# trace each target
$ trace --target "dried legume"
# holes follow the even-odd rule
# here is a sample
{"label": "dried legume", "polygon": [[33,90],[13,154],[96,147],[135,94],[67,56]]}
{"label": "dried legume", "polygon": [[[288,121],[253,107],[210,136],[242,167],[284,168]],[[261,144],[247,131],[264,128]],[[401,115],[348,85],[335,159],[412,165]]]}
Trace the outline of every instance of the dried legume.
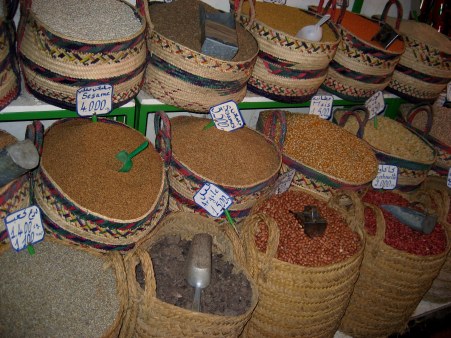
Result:
{"label": "dried legume", "polygon": [[[323,266],[336,263],[344,260],[350,257],[356,253],[362,245],[359,236],[355,233],[351,231],[343,217],[335,210],[327,206],[325,202],[321,201],[306,193],[295,191],[289,191],[280,195],[276,195],[270,198],[260,205],[256,212],[260,212],[268,215],[276,221],[280,231],[280,238],[277,253],[277,259],[294,264],[311,267]],[[323,236],[310,238],[306,235],[293,214],[289,211],[303,211],[306,205],[313,205],[317,206],[319,213],[327,222],[326,230]],[[266,250],[268,235],[268,231],[264,224],[260,224],[260,228],[256,236],[256,244],[260,251]]]}

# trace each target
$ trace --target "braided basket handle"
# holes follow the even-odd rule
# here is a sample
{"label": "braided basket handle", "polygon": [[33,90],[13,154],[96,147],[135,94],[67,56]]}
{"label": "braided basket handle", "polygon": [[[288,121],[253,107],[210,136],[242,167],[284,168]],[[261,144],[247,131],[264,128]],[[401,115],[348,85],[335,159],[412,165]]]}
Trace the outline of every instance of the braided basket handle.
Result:
{"label": "braided basket handle", "polygon": [[244,2],[245,1],[249,1],[249,21],[247,27],[247,29],[251,27],[255,19],[255,14],[256,0],[234,0],[234,10],[236,14],[236,17],[239,18],[241,14],[242,10],[242,6]]}
{"label": "braided basket handle", "polygon": [[162,157],[166,166],[170,164],[172,156],[171,135],[171,128],[170,121],[167,115],[163,111],[155,112],[154,121],[154,126],[156,138],[155,139],[155,147]]}
{"label": "braided basket handle", "polygon": [[[346,124],[350,116],[354,116],[359,124],[359,128],[356,136],[360,138],[361,140],[362,138],[363,140],[365,127],[369,120],[369,113],[365,106],[355,106],[350,109],[351,110],[346,111],[340,119],[337,124],[342,127]],[[364,114],[364,118],[363,122],[358,112],[363,111],[365,115]]]}
{"label": "braided basket handle", "polygon": [[390,8],[393,4],[396,5],[397,11],[397,17],[395,26],[396,30],[400,30],[399,29],[403,15],[403,9],[401,3],[397,0],[389,0],[386,4],[383,10],[381,17],[381,21],[385,23],[387,18],[388,12]]}
{"label": "braided basket handle", "polygon": [[149,7],[148,2],[147,0],[136,0],[136,6],[141,15],[145,18],[148,28],[149,32],[148,33],[152,32],[154,29],[154,24],[151,22],[150,15]]}
{"label": "braided basket handle", "polygon": [[[325,7],[323,9],[324,0],[320,0],[317,11],[320,15],[324,15],[331,9],[333,12],[331,16],[334,17],[337,6],[336,0],[328,0]],[[340,25],[346,12],[346,10],[348,6],[348,0],[343,0],[339,15],[336,20],[335,23]]]}
{"label": "braided basket handle", "polygon": [[360,231],[364,222],[364,208],[363,203],[361,199],[357,193],[353,191],[343,190],[334,191],[331,197],[328,201],[328,206],[336,210],[346,210],[346,220],[350,228],[355,232],[358,228]]}
{"label": "braided basket handle", "polygon": [[[375,205],[368,203],[363,202],[365,208],[370,208],[373,212],[376,219],[376,232],[375,237],[378,241],[378,243],[379,243],[383,242],[385,238],[386,228],[386,224],[385,219],[383,213],[381,209]],[[364,226],[365,222],[363,222]]]}
{"label": "braided basket handle", "polygon": [[43,124],[39,121],[33,121],[33,123],[26,126],[25,138],[31,140],[36,148],[40,157],[42,154],[43,146],[44,128]]}
{"label": "braided basket handle", "polygon": [[420,128],[416,128],[416,129],[420,129],[425,135],[429,135],[430,132],[432,128],[433,120],[433,113],[432,108],[430,105],[421,103],[420,104],[414,105],[407,113],[405,119],[407,126],[411,128],[415,128],[412,124],[418,113],[422,112],[426,112],[427,116],[427,119],[426,124],[422,130]]}

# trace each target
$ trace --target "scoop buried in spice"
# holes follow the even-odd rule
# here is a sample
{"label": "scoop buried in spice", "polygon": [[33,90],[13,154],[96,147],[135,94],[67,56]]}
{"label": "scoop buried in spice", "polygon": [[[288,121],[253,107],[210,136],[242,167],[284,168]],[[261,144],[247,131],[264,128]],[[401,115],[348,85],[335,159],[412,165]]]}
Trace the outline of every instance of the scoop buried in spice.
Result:
{"label": "scoop buried in spice", "polygon": [[119,172],[126,172],[130,171],[133,165],[132,160],[132,158],[141,152],[145,149],[146,149],[149,143],[148,141],[145,141],[134,150],[130,153],[129,153],[124,150],[120,151],[116,156],[117,159],[123,163],[122,167],[119,170]]}
{"label": "scoop buried in spice", "polygon": [[288,211],[293,214],[304,230],[304,233],[310,238],[323,236],[327,225],[327,221],[320,216],[316,206],[306,205],[303,212]]}
{"label": "scoop buried in spice", "polygon": [[201,290],[207,287],[210,283],[211,279],[212,245],[212,236],[206,233],[195,234],[192,240],[186,263],[186,279],[189,284],[195,288],[195,292],[192,306],[192,310],[199,312],[201,311],[200,303],[201,295]]}
{"label": "scoop buried in spice", "polygon": [[412,229],[425,234],[430,234],[434,229],[436,225],[437,221],[437,216],[430,214],[421,212],[410,208],[393,205],[381,205],[382,208],[390,213],[399,220],[399,221]]}
{"label": "scoop buried in spice", "polygon": [[296,35],[298,38],[306,40],[314,41],[316,42],[321,40],[322,38],[322,25],[329,20],[331,16],[329,14],[325,14],[315,25],[309,25],[304,27],[300,30],[298,32]]}

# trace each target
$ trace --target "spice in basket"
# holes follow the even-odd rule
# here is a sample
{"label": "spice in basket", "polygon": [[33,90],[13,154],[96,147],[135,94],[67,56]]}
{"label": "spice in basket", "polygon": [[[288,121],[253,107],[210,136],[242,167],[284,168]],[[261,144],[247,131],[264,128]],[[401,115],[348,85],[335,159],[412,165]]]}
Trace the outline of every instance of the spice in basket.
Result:
{"label": "spice in basket", "polygon": [[[280,235],[279,244],[277,252],[277,258],[282,261],[308,267],[316,267],[328,265],[343,261],[356,254],[361,247],[361,241],[358,235],[351,230],[342,216],[338,212],[331,208],[324,202],[306,193],[298,191],[288,191],[279,195],[275,195],[259,205],[256,211],[258,213],[263,213],[273,218],[276,222],[280,231]],[[322,236],[310,237],[304,232],[292,211],[304,210],[304,206],[313,205],[317,207],[319,213],[327,222],[326,230]],[[268,239],[268,229],[261,223],[259,231],[256,236],[256,242],[258,249],[265,252]]]}

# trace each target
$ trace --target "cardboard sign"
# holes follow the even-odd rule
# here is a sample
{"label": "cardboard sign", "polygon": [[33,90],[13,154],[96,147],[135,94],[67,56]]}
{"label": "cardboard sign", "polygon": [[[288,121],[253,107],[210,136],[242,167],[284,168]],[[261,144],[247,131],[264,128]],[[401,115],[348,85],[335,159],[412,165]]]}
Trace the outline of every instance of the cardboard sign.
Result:
{"label": "cardboard sign", "polygon": [[275,187],[274,192],[276,195],[281,194],[287,191],[291,185],[293,179],[296,171],[295,170],[291,170],[279,176],[276,182],[275,183]]}
{"label": "cardboard sign", "polygon": [[365,106],[369,112],[369,118],[371,119],[375,117],[377,115],[381,113],[385,110],[385,103],[382,91],[378,91],[365,102]]}
{"label": "cardboard sign", "polygon": [[398,167],[391,165],[378,165],[378,173],[376,177],[372,182],[372,188],[377,189],[392,190],[396,188],[398,176]]}
{"label": "cardboard sign", "polygon": [[211,183],[205,183],[196,193],[194,196],[194,200],[197,204],[205,209],[210,215],[214,217],[218,217],[222,215],[225,210],[229,208],[233,201],[231,197],[218,187]]}
{"label": "cardboard sign", "polygon": [[113,86],[106,84],[108,85],[101,85],[81,88],[77,90],[76,95],[76,111],[79,116],[85,117],[94,115],[101,115],[108,114],[112,109]]}
{"label": "cardboard sign", "polygon": [[309,114],[317,115],[322,118],[327,120],[330,119],[332,111],[333,103],[333,96],[323,95],[316,95],[318,96],[313,96],[311,100]]}
{"label": "cardboard sign", "polygon": [[232,131],[241,128],[245,125],[244,120],[239,109],[237,105],[234,101],[230,101],[211,107],[209,112],[217,128],[224,131]]}
{"label": "cardboard sign", "polygon": [[36,243],[44,239],[44,230],[42,222],[40,210],[37,206],[33,205],[33,206],[28,207],[7,215],[5,219],[5,224],[14,250],[19,251],[27,247],[28,245]]}

